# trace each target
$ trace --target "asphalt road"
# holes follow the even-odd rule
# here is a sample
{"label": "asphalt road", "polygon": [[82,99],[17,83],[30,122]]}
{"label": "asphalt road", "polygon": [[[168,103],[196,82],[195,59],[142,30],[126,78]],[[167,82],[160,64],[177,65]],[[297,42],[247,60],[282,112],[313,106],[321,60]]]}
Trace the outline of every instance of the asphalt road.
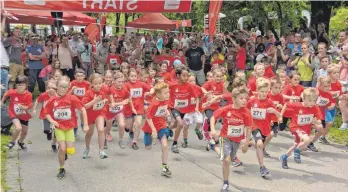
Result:
{"label": "asphalt road", "polygon": [[[94,192],[98,191],[107,192],[210,192],[219,191],[222,184],[222,163],[212,151],[208,152],[205,149],[205,142],[198,140],[191,127],[189,133],[189,148],[180,148],[180,154],[173,154],[170,150],[168,164],[172,173],[172,178],[161,177],[161,152],[159,144],[153,146],[151,151],[146,150],[141,140],[138,151],[134,151],[129,144],[125,149],[120,149],[118,145],[118,132],[112,132],[114,138],[107,151],[109,158],[103,160],[99,159],[96,134],[94,135],[91,145],[90,159],[82,160],[82,153],[84,149],[84,134],[79,129],[79,136],[76,141],[76,154],[70,157],[66,163],[66,177],[62,180],[58,180],[56,176],[59,165],[57,159],[57,155],[51,151],[51,142],[46,140],[46,136],[42,131],[41,121],[36,117],[30,121],[29,133],[27,139],[33,143],[28,145],[28,151],[19,151],[21,187],[26,192]],[[348,156],[347,147],[333,144],[329,146],[320,144],[316,145],[320,152],[304,152],[302,159],[302,164],[297,164],[289,157],[289,170],[282,169],[278,158],[292,144],[293,140],[289,133],[282,133],[273,140],[268,148],[271,158],[265,158],[265,164],[272,175],[265,179],[260,176],[258,163],[256,157],[255,150],[251,148],[245,155],[239,150],[238,155],[244,164],[236,168],[231,167],[230,179],[230,191],[265,192],[269,191],[296,192],[311,191],[320,192],[348,192]],[[13,150],[18,149],[16,145]],[[169,143],[171,146],[172,138]]]}

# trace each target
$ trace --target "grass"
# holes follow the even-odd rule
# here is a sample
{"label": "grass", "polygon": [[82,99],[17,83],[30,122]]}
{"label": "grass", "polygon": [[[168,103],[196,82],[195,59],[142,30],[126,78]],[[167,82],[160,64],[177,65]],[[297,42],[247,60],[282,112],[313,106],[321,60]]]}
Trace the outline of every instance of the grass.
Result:
{"label": "grass", "polygon": [[11,138],[10,136],[1,135],[1,185],[3,190],[6,191],[10,189],[11,189],[8,185],[7,187],[6,178],[5,180],[6,171],[6,167],[5,167],[8,155],[8,152],[6,148],[4,147],[7,145]]}
{"label": "grass", "polygon": [[341,127],[342,121],[342,117],[339,115],[336,116],[336,117],[332,128],[330,128],[328,136],[328,138],[336,143],[347,145],[348,145],[348,131],[343,131],[339,130],[340,125]]}

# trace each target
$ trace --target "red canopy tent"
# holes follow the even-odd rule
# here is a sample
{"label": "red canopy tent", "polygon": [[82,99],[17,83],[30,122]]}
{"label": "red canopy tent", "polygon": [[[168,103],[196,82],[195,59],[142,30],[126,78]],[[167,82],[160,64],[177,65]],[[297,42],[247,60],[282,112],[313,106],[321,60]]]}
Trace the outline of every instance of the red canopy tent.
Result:
{"label": "red canopy tent", "polygon": [[137,19],[132,22],[129,22],[127,26],[130,27],[138,28],[153,29],[161,29],[163,30],[174,29],[176,28],[176,24],[177,23],[173,22],[160,13],[146,13],[146,14],[142,16],[143,17]]}
{"label": "red canopy tent", "polygon": [[[14,16],[18,18],[18,20],[12,19],[7,21],[10,23],[33,24],[40,24],[53,25],[54,19],[51,15],[51,11],[39,11],[13,10],[9,10],[8,12],[12,14]],[[63,12],[63,24],[66,25],[86,25],[90,23],[96,23],[96,19],[82,13],[76,12]]]}

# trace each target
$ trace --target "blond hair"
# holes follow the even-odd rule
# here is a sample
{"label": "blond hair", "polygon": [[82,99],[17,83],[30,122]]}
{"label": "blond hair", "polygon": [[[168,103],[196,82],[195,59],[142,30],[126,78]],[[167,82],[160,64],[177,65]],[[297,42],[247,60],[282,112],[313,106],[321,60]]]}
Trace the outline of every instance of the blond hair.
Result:
{"label": "blond hair", "polygon": [[327,70],[329,74],[330,74],[337,71],[339,72],[340,71],[339,67],[335,64],[331,63],[333,64],[328,65],[328,66]]}
{"label": "blond hair", "polygon": [[307,88],[303,91],[302,95],[303,99],[311,98],[316,99],[317,99],[319,95],[319,91],[315,88]]}
{"label": "blond hair", "polygon": [[256,84],[257,90],[264,88],[269,88],[270,86],[270,81],[268,79],[261,77],[256,80]]}
{"label": "blond hair", "polygon": [[273,87],[278,84],[278,85],[282,85],[282,83],[279,77],[275,77],[277,78],[273,78],[270,80],[270,84],[272,88]]}
{"label": "blond hair", "polygon": [[331,78],[328,76],[322,76],[318,78],[319,85],[322,85],[326,83],[329,84],[331,83]]}
{"label": "blond hair", "polygon": [[247,84],[246,80],[244,78],[240,77],[237,77],[233,80],[232,85],[232,89],[240,87]]}
{"label": "blond hair", "polygon": [[248,90],[244,88],[236,88],[232,90],[232,96],[235,100],[239,95],[244,94],[248,95]]}
{"label": "blond hair", "polygon": [[156,95],[160,94],[162,90],[168,88],[169,87],[167,83],[161,82],[157,83],[156,83],[154,87],[154,92],[155,90]]}
{"label": "blond hair", "polygon": [[94,73],[89,77],[89,81],[92,83],[94,80],[99,78],[103,80],[103,76],[98,73]]}

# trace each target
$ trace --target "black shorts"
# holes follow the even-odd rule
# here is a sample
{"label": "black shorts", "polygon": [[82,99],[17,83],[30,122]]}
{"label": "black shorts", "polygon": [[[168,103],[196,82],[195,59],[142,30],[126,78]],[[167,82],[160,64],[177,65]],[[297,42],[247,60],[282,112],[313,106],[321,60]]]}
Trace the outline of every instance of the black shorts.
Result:
{"label": "black shorts", "polygon": [[323,128],[326,128],[326,121],[325,120],[321,120],[321,121]]}
{"label": "black shorts", "polygon": [[29,121],[22,120],[17,118],[13,118],[12,121],[14,119],[18,119],[20,121],[21,125],[28,126],[29,122]]}
{"label": "black shorts", "polygon": [[262,140],[264,142],[267,136],[262,135],[261,131],[258,129],[254,130],[253,129],[252,134],[253,138],[256,143],[258,140]]}
{"label": "black shorts", "polygon": [[185,114],[181,113],[176,109],[171,109],[171,113],[174,118],[177,119],[175,118],[179,116],[183,119]]}

